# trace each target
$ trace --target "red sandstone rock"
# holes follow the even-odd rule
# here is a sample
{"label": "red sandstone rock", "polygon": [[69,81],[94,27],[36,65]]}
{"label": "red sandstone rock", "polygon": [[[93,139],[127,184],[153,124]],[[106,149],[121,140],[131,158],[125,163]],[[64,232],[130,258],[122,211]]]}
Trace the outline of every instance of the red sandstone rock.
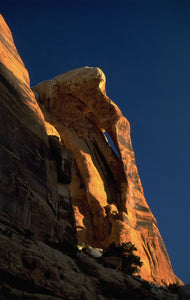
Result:
{"label": "red sandstone rock", "polygon": [[[46,122],[40,108],[30,87],[28,72],[25,67],[15,47],[11,33],[2,16],[0,14],[0,119],[0,168],[1,172],[0,179],[0,216],[14,223],[21,228],[29,230],[34,233],[35,238],[42,240],[48,235],[55,241],[60,240],[67,237],[76,244],[75,227],[72,216],[72,208],[70,203],[69,186],[69,182],[59,182],[58,173],[65,172],[63,162],[70,164],[72,163],[72,156],[69,151],[59,143],[59,135],[54,127]],[[70,211],[71,215],[64,218],[61,217],[60,211],[66,208],[70,207]],[[53,141],[48,135],[53,135],[56,140]],[[65,195],[60,195],[60,190],[64,191]],[[57,167],[58,160],[62,160]],[[54,156],[57,151],[57,157]]]}
{"label": "red sandstone rock", "polygon": [[[144,197],[143,191],[135,161],[135,157],[131,142],[129,122],[122,114],[118,107],[107,96],[105,90],[105,76],[99,68],[84,67],[69,72],[37,85],[33,89],[39,96],[41,106],[46,120],[52,124],[58,131],[63,142],[73,154],[75,161],[75,166],[70,189],[75,215],[79,242],[105,248],[112,242],[118,244],[129,241],[136,245],[139,255],[144,263],[141,272],[141,277],[159,284],[179,282],[173,272],[168,255],[158,229],[156,221]],[[105,131],[109,134],[119,154],[119,159],[108,143],[104,135]]]}
{"label": "red sandstone rock", "polygon": [[[66,249],[54,249],[59,241],[69,240],[72,245],[76,245],[75,228],[70,200],[69,185],[72,167],[72,154],[62,143],[68,144],[75,157],[75,164],[70,188],[78,229],[78,240],[106,247],[111,241],[122,242],[129,238],[139,247],[146,260],[150,259],[143,272],[147,269],[148,277],[158,283],[168,274],[169,281],[175,281],[176,279],[165,256],[157,245],[160,240],[156,226],[151,225],[154,218],[150,212],[141,216],[141,220],[150,218],[150,225],[139,223],[140,208],[137,215],[136,205],[138,192],[142,196],[142,189],[131,174],[136,165],[125,171],[126,145],[122,146],[122,130],[126,132],[126,140],[130,142],[129,132],[126,130],[128,123],[119,110],[105,95],[104,86],[104,74],[98,69],[90,69],[90,74],[84,70],[73,71],[70,75],[74,76],[67,85],[75,89],[74,85],[79,87],[78,95],[58,90],[54,85],[49,105],[46,97],[49,81],[36,88],[44,102],[38,105],[30,88],[28,73],[15,48],[11,33],[1,15],[0,17],[0,137],[1,142],[0,149],[0,275],[0,292],[2,299],[70,299],[119,299],[123,298],[142,299],[177,299],[174,295],[155,286],[148,287],[142,280],[124,274],[114,269],[105,268],[94,260],[78,254],[74,260],[63,253]],[[102,132],[103,128],[107,130],[116,144],[118,151],[122,153],[122,159],[118,159],[109,146]],[[157,277],[152,276],[149,269],[153,258],[160,259],[160,263],[166,262],[166,268],[159,274],[160,268],[152,268]],[[133,199],[129,193],[135,186],[137,190]],[[152,241],[149,252],[145,253],[149,241]],[[157,251],[152,258],[153,245]],[[80,81],[85,79],[82,91]],[[144,250],[140,248],[144,237]],[[134,183],[129,184],[131,175]],[[146,236],[146,231],[153,236]],[[49,246],[44,243],[45,238]],[[124,129],[120,128],[123,123]]]}

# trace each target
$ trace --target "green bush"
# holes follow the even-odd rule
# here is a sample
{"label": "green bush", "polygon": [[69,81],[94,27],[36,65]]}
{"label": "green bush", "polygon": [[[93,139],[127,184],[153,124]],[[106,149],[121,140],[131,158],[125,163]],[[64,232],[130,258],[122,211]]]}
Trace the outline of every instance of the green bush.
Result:
{"label": "green bush", "polygon": [[115,243],[112,243],[103,253],[103,257],[115,256],[121,258],[122,260],[122,262],[121,271],[129,275],[133,275],[140,272],[140,267],[141,267],[143,263],[141,262],[140,257],[134,254],[134,251],[137,251],[137,248],[130,242],[126,242],[128,243],[122,243],[122,245],[116,246]]}

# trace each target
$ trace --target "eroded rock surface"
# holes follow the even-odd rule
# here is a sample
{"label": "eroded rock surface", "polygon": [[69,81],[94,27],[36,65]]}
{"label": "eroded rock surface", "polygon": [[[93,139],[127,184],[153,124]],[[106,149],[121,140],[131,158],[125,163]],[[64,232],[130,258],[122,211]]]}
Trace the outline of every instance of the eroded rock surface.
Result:
{"label": "eroded rock surface", "polygon": [[[73,153],[75,164],[71,185],[71,194],[77,228],[79,243],[84,243],[99,247],[105,248],[112,242],[118,244],[129,241],[135,244],[143,263],[141,270],[141,276],[146,279],[160,284],[178,281],[173,272],[168,255],[158,229],[156,221],[144,197],[143,191],[136,165],[130,135],[130,126],[128,121],[122,114],[119,108],[107,96],[105,90],[105,74],[98,68],[84,67],[66,73],[48,81],[42,82],[33,88],[38,98],[46,120],[52,124],[58,131],[62,141],[66,146]],[[108,143],[104,131],[109,134],[119,154],[119,159]]]}
{"label": "eroded rock surface", "polygon": [[[87,68],[76,70],[61,77],[60,84],[54,85],[55,81],[46,82],[35,88],[35,96],[30,88],[28,73],[15,47],[11,33],[2,16],[0,16],[0,138],[0,291],[1,299],[95,299],[103,300],[108,299],[177,299],[177,296],[137,278],[126,275],[116,269],[104,267],[94,259],[76,252],[76,232],[73,211],[74,207],[79,241],[105,248],[112,240],[118,243],[130,239],[140,248],[139,252],[145,263],[144,272],[147,271],[147,278],[160,284],[167,274],[169,282],[176,280],[167,257],[159,247],[158,241],[163,245],[156,226],[152,225],[155,221],[143,197],[142,190],[134,161],[134,156],[130,142],[129,124],[117,107],[104,93],[105,77],[99,69]],[[104,127],[115,142],[121,158],[117,157],[107,142],[103,133]],[[162,272],[153,261],[153,257],[166,265]],[[52,95],[48,101],[47,86]],[[137,205],[137,194],[139,197],[139,205],[144,205],[145,209]],[[136,209],[136,205],[141,216],[141,224]],[[66,91],[60,87],[65,81]],[[153,265],[153,274],[149,271]],[[73,209],[70,199],[72,195]],[[129,192],[134,192],[134,198]],[[155,247],[155,257],[152,252]],[[125,162],[128,154],[129,160]]]}
{"label": "eroded rock surface", "polygon": [[35,300],[73,299],[77,300],[82,299],[86,300],[127,299],[133,300],[138,299],[145,300],[150,299],[161,300],[178,300],[177,295],[171,293],[166,289],[161,288],[139,279],[125,274],[112,268],[105,268],[94,259],[80,254],[73,258],[39,241],[34,241],[26,239],[13,228],[8,227],[11,234],[11,238],[1,231],[0,236],[1,242],[0,253],[1,257],[0,264],[0,274],[1,278],[0,287],[1,300],[12,299],[28,299]]}
{"label": "eroded rock surface", "polygon": [[[70,202],[69,184],[71,178],[72,154],[60,143],[58,134],[51,124],[46,123],[32,91],[30,85],[28,73],[15,47],[11,33],[1,15],[0,17],[0,99],[1,103],[0,108],[0,178],[0,215],[3,221],[10,220],[25,230],[32,232],[37,239],[42,240],[47,236],[55,242],[65,239],[69,239],[76,245],[75,223],[73,216],[72,206]],[[49,130],[49,136],[47,135],[46,128]]]}

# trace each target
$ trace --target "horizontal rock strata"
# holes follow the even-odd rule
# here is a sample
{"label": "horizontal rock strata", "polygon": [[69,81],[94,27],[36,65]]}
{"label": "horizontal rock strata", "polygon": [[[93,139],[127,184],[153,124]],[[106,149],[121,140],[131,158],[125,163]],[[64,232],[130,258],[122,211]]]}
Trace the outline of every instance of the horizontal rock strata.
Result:
{"label": "horizontal rock strata", "polygon": [[52,300],[63,299],[70,299],[77,300],[82,299],[87,300],[126,299],[133,300],[138,299],[145,300],[150,299],[161,300],[177,300],[177,295],[171,293],[166,289],[161,289],[154,285],[150,285],[149,283],[134,277],[132,277],[114,269],[106,268],[90,257],[79,255],[73,258],[39,241],[33,241],[20,235],[15,229],[8,227],[9,235],[12,234],[11,238],[4,233],[0,233],[1,244],[0,251],[1,260],[0,261],[0,274],[1,278],[0,287],[1,300],[10,299]]}

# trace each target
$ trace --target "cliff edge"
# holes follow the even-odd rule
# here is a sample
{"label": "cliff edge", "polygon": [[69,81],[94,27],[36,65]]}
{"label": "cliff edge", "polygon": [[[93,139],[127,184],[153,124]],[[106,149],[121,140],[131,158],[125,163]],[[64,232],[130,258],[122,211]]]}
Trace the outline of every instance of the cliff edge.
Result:
{"label": "cliff edge", "polygon": [[[56,128],[60,135],[62,143],[72,152],[74,159],[74,168],[70,187],[72,203],[75,215],[78,242],[105,249],[113,242],[117,245],[130,241],[136,246],[143,263],[140,273],[141,278],[161,284],[168,284],[178,281],[173,272],[165,246],[159,232],[156,221],[145,199],[135,160],[130,134],[130,125],[115,103],[108,98],[105,89],[105,75],[99,68],[83,67],[58,76],[53,79],[41,83],[33,88],[45,118],[49,122]],[[106,139],[105,132],[110,136],[117,150],[119,157],[114,152]]]}
{"label": "cliff edge", "polygon": [[[174,274],[167,253],[157,227],[156,221],[144,197],[136,165],[130,137],[130,125],[119,109],[107,96],[105,90],[105,76],[100,69],[86,67],[71,71],[38,85],[31,90],[28,73],[15,47],[12,35],[2,16],[0,15],[0,117],[1,124],[0,131],[0,257],[0,287],[1,299],[125,299],[178,299],[177,293],[172,294],[168,289],[158,286],[172,283],[183,284]],[[142,279],[122,273],[120,269],[109,268],[103,265],[96,259],[83,254],[77,248],[77,244],[85,244],[106,249],[112,242],[119,243],[131,241],[137,248],[143,264],[140,275]],[[109,134],[114,143],[119,155],[117,156],[110,146],[104,134],[105,130]]]}

